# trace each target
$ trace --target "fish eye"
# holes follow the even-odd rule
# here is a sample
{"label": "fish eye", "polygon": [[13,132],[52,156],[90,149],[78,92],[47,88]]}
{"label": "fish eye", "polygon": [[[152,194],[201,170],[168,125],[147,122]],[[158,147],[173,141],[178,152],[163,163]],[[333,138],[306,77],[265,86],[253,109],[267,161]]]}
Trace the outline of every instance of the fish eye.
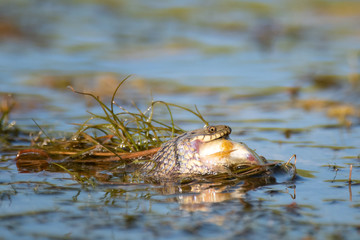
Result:
{"label": "fish eye", "polygon": [[214,133],[216,131],[216,127],[212,126],[208,127],[209,134],[210,133]]}

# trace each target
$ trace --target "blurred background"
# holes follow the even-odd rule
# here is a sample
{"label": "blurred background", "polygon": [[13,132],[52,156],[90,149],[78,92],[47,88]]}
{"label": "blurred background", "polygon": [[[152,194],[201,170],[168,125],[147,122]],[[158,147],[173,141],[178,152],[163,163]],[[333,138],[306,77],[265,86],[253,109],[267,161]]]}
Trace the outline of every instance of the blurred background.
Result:
{"label": "blurred background", "polygon": [[[14,94],[19,102],[15,118],[24,120],[30,116],[45,124],[54,123],[52,127],[58,130],[64,130],[62,123],[81,116],[89,106],[84,106],[85,102],[66,88],[70,85],[81,91],[90,91],[102,96],[110,96],[119,81],[127,75],[132,75],[119,97],[145,103],[150,100],[151,95],[156,99],[192,106],[196,104],[205,115],[219,115],[221,110],[233,120],[252,118],[268,118],[258,111],[272,100],[271,108],[283,107],[283,102],[295,97],[319,100],[300,107],[325,109],[331,103],[322,100],[340,101],[351,105],[359,102],[359,69],[360,3],[356,1],[332,1],[328,0],[302,1],[285,1],[281,0],[265,1],[160,1],[152,2],[137,0],[132,1],[110,0],[77,0],[51,1],[3,0],[0,4],[0,94]],[[346,125],[354,122],[347,117],[358,116],[358,109],[347,109]],[[287,115],[275,117],[287,119]],[[232,108],[247,108],[239,111]],[[247,104],[252,110],[248,112]]]}

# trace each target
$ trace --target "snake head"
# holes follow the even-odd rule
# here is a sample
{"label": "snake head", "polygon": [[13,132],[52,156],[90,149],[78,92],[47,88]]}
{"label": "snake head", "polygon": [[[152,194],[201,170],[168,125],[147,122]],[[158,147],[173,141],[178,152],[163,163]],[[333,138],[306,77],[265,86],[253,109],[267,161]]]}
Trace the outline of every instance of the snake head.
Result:
{"label": "snake head", "polygon": [[214,126],[207,126],[201,129],[198,129],[187,133],[186,137],[189,141],[193,141],[198,140],[201,142],[209,142],[217,139],[224,138],[228,138],[232,131],[230,127],[226,125],[216,125]]}
{"label": "snake head", "polygon": [[201,145],[218,139],[228,139],[231,132],[232,131],[230,127],[226,125],[216,125],[212,126],[205,126],[204,128],[191,131],[187,133],[184,137],[190,144],[192,149],[198,153]]}

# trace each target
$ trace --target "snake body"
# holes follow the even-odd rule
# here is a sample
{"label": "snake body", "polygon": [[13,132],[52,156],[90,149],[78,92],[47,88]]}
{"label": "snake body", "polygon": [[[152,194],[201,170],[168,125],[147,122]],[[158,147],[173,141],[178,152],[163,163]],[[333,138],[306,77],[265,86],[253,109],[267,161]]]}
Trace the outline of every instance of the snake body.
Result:
{"label": "snake body", "polygon": [[215,126],[210,126],[184,133],[170,140],[163,144],[158,152],[153,156],[152,160],[148,162],[142,167],[142,171],[147,177],[166,178],[170,178],[177,174],[210,174],[214,170],[201,160],[199,154],[199,148],[201,144],[222,138],[227,138],[231,132],[231,128],[225,125],[217,125]]}

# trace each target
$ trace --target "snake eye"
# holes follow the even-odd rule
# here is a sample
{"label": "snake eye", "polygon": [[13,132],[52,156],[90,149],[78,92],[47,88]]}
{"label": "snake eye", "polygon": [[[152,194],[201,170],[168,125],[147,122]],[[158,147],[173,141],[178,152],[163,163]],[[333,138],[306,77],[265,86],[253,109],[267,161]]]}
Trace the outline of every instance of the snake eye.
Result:
{"label": "snake eye", "polygon": [[209,134],[210,133],[214,133],[216,131],[216,127],[212,126],[208,127]]}

